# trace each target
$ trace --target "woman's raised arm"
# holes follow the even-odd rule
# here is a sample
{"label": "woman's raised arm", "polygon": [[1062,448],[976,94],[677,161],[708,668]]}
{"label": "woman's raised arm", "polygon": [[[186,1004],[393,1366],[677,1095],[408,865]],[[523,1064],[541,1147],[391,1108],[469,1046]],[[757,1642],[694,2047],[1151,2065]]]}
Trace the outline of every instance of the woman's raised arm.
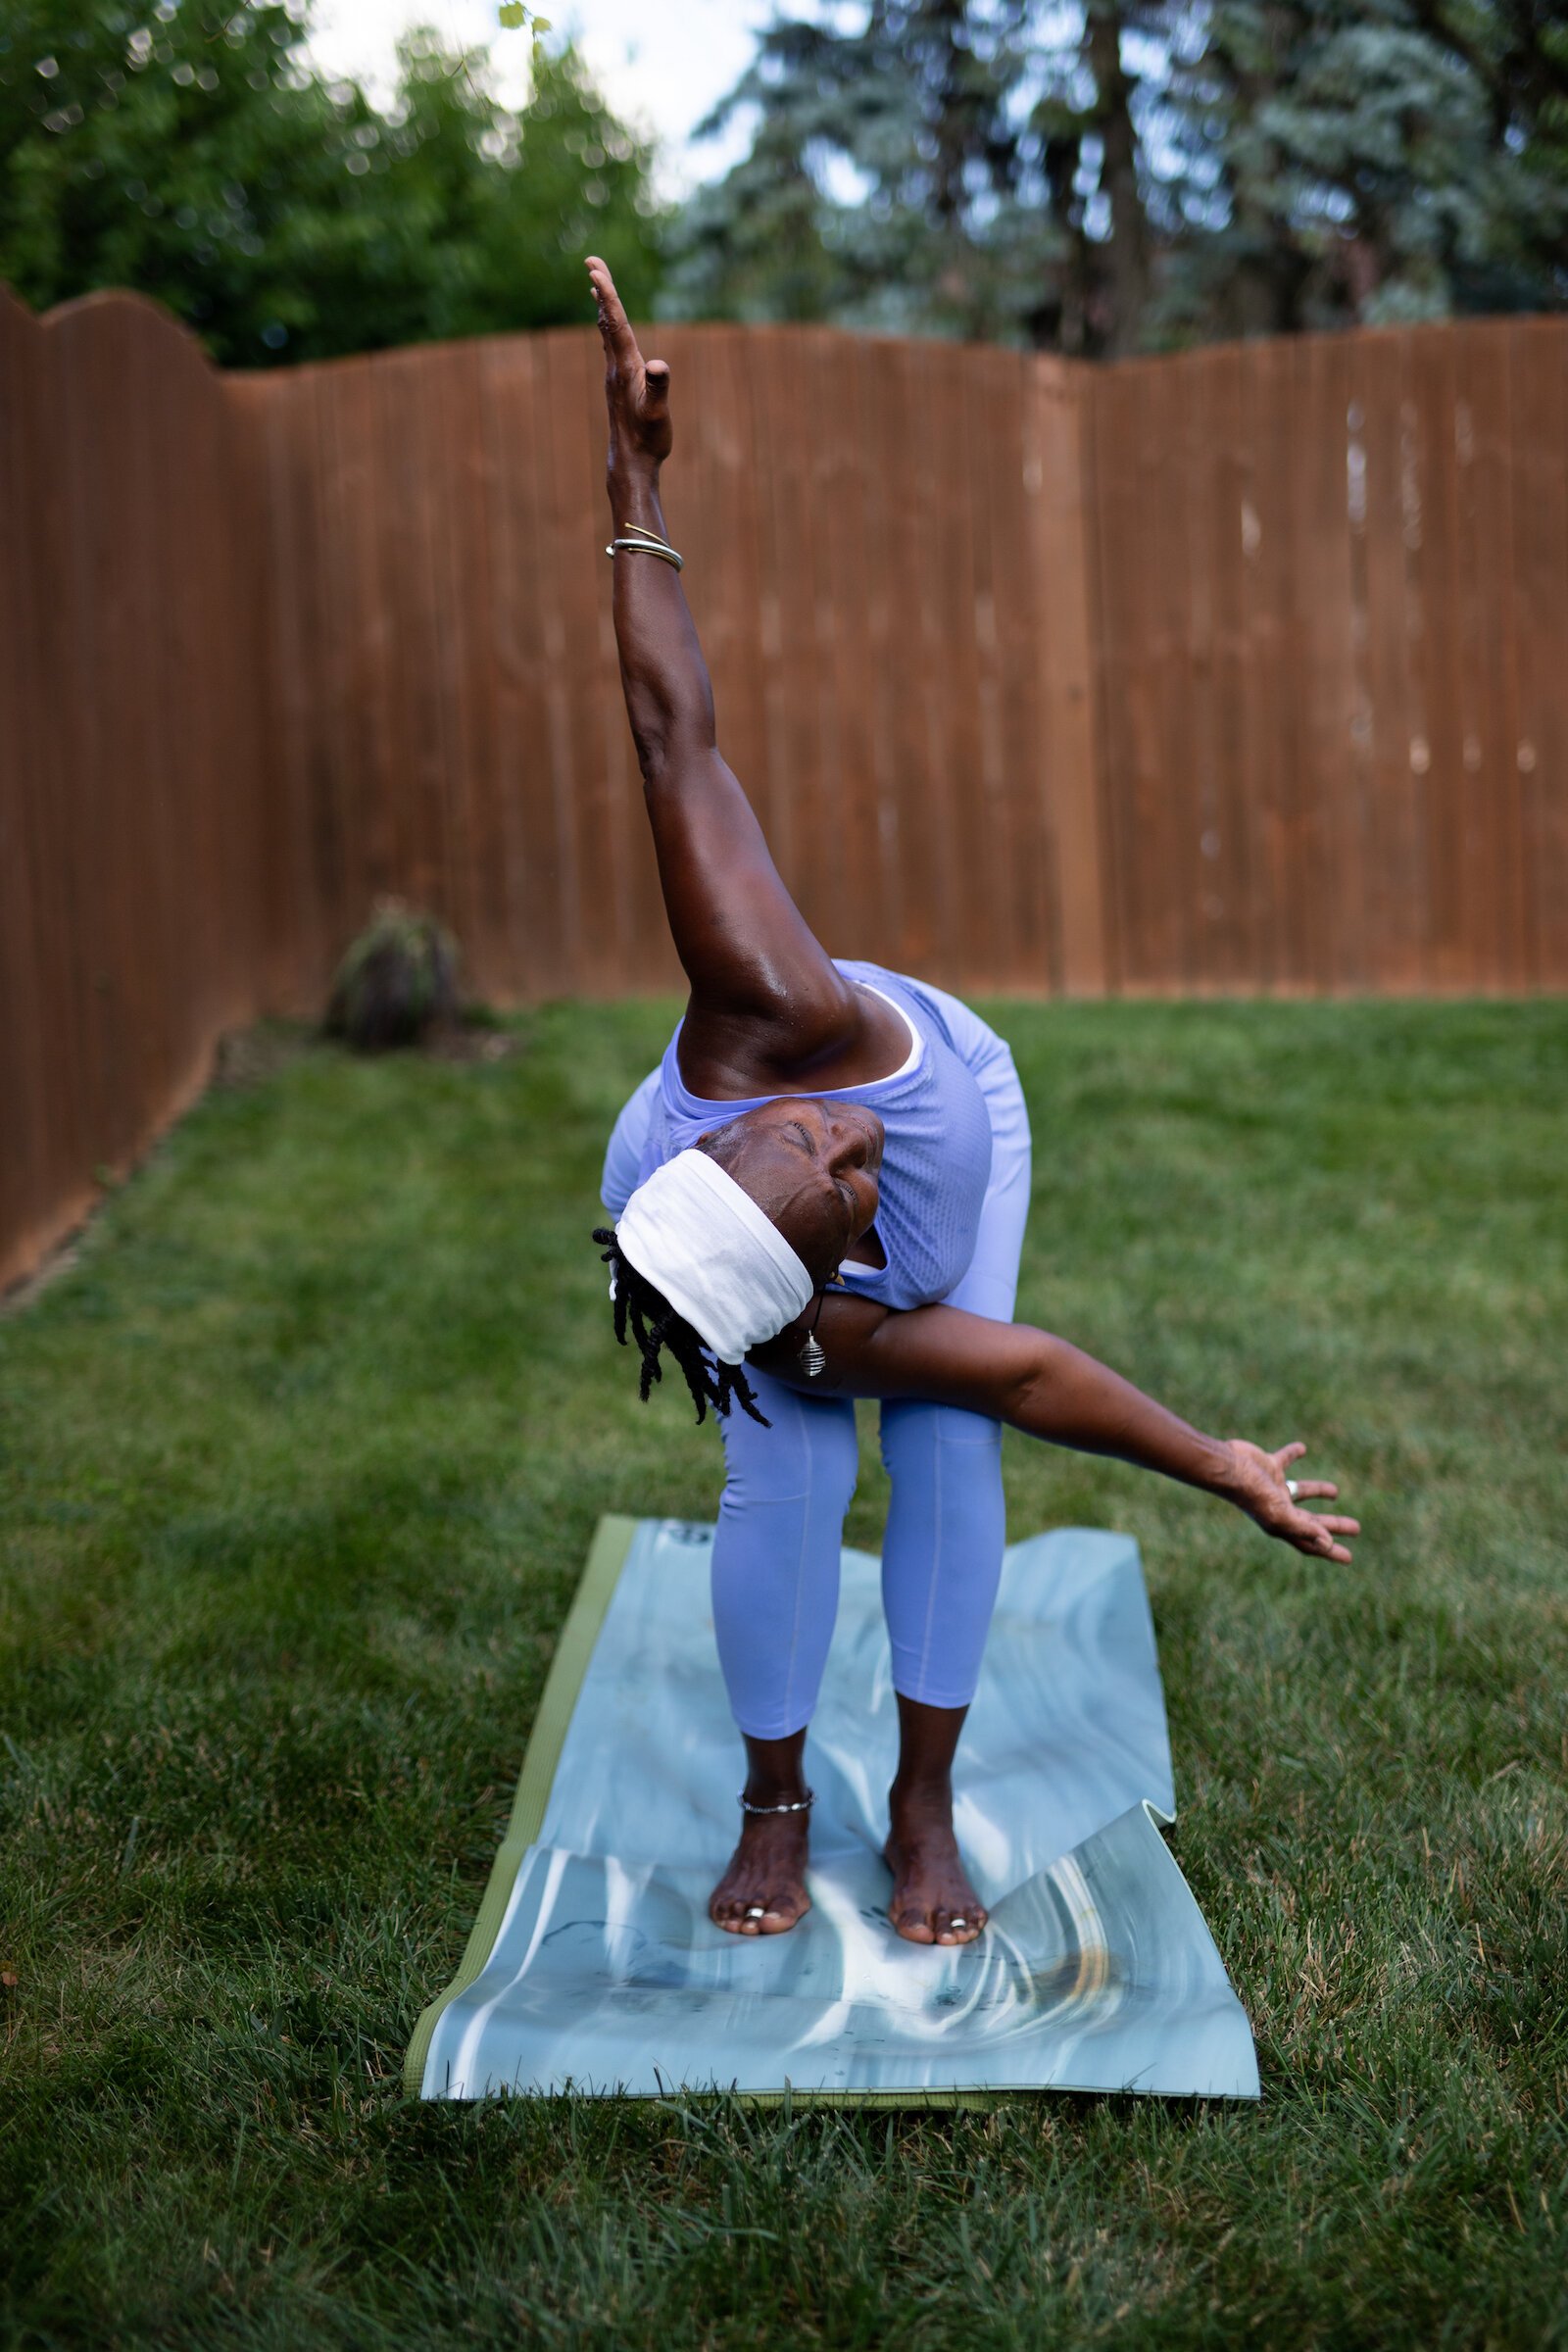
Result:
{"label": "woman's raised arm", "polygon": [[[622,680],[672,937],[693,993],[683,1044],[703,1062],[750,1079],[760,1063],[791,1071],[852,1042],[858,1015],[855,997],[803,918],[783,883],[745,792],[718,753],[710,681],[677,568],[658,555],[620,553],[614,562],[613,612]],[[671,448],[668,367],[658,360],[645,363],[606,265],[595,257],[588,262],[605,350],[609,423],[608,485],[614,537],[644,532],[668,540],[660,496],[660,470]]]}

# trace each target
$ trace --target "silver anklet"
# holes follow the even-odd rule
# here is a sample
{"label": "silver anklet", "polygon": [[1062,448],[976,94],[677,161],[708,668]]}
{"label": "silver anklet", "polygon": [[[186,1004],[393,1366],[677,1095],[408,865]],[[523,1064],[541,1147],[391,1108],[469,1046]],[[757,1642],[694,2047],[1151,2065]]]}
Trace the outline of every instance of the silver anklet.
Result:
{"label": "silver anklet", "polygon": [[762,1805],[750,1801],[743,1790],[737,1793],[737,1801],[744,1814],[752,1816],[796,1814],[809,1810],[814,1801],[814,1791],[808,1790],[803,1799],[775,1805]]}

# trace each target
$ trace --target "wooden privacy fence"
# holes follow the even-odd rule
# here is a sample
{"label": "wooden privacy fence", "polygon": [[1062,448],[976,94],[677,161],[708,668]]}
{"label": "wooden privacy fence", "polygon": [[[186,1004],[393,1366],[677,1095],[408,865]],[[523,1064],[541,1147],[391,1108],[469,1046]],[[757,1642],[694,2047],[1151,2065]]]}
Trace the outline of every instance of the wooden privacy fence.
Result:
{"label": "wooden privacy fence", "polygon": [[[916,969],[955,988],[1046,992],[1559,989],[1568,984],[1568,320],[1525,320],[1238,346],[1098,370],[1017,353],[789,329],[659,329],[675,370],[678,437],[666,507],[714,675],[722,744],[755,799],[787,878],[831,948]],[[472,986],[501,1001],[675,985],[619,696],[610,617],[599,350],[588,330],[426,347],[266,375],[220,376],[167,315],[129,295],[95,296],[37,320],[0,292],[0,1282],[24,1270],[198,1085],[218,1031],[260,1010],[316,1009],[336,955],[382,892],[431,904],[460,933]]]}

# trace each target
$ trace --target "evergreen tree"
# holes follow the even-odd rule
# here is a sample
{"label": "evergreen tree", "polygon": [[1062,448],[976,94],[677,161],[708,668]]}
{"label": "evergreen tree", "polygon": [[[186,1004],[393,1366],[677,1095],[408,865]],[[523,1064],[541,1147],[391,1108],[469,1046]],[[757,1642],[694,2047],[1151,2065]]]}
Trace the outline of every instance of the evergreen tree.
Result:
{"label": "evergreen tree", "polygon": [[582,318],[581,252],[603,251],[635,305],[650,303],[660,270],[647,151],[606,109],[573,53],[537,50],[532,100],[514,117],[497,102],[484,53],[448,54],[430,31],[414,31],[400,44],[397,103],[380,113],[352,80],[323,80],[303,58],[309,17],[270,0],[231,10],[191,0],[14,0],[0,24],[0,276],[38,309],[100,285],[130,286],[156,297],[194,326],[220,361],[257,366]]}
{"label": "evergreen tree", "polygon": [[1568,301],[1568,13],[1559,0],[1413,0],[1415,18],[1434,38],[1457,51],[1485,97],[1490,144],[1512,159],[1506,212],[1494,220],[1483,262],[1455,272],[1460,307],[1478,309],[1557,307]]}
{"label": "evergreen tree", "polygon": [[819,318],[948,334],[1002,336],[1096,357],[1211,337],[1568,303],[1568,24],[1555,0],[1086,0],[1075,10],[1035,0],[867,0],[858,24],[777,22],[710,128],[756,109],[752,152],[716,186],[699,192],[677,229],[666,303],[679,315]]}
{"label": "evergreen tree", "polygon": [[750,153],[716,188],[700,191],[676,234],[666,309],[675,315],[817,318],[971,336],[1018,332],[1056,236],[1032,162],[1020,97],[1027,70],[1027,0],[872,0],[858,31],[785,20],[763,33],[753,66],[698,132],[718,132],[743,109],[758,109],[758,127]]}
{"label": "evergreen tree", "polygon": [[1499,85],[1497,103],[1433,5],[1423,24],[1404,0],[1222,0],[1209,11],[1201,53],[1174,75],[1173,100],[1191,166],[1180,232],[1171,238],[1152,325],[1160,339],[1442,317],[1457,311],[1544,307],[1568,298],[1568,173],[1530,140]]}

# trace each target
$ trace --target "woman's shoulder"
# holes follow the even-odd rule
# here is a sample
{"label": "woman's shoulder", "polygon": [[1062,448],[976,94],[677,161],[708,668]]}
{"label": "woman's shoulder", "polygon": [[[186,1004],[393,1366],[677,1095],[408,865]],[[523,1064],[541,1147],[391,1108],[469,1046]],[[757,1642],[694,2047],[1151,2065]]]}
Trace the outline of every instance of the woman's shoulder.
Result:
{"label": "woman's shoulder", "polygon": [[835,958],[831,967],[837,1000],[831,1009],[821,1002],[792,1007],[788,1023],[730,1015],[720,1021],[693,1002],[666,1050],[662,1067],[664,1094],[675,1111],[693,1114],[725,1105],[733,1116],[784,1095],[846,1095],[884,1083],[890,1073],[902,1076],[921,1058],[926,1035],[909,999],[873,965]]}

